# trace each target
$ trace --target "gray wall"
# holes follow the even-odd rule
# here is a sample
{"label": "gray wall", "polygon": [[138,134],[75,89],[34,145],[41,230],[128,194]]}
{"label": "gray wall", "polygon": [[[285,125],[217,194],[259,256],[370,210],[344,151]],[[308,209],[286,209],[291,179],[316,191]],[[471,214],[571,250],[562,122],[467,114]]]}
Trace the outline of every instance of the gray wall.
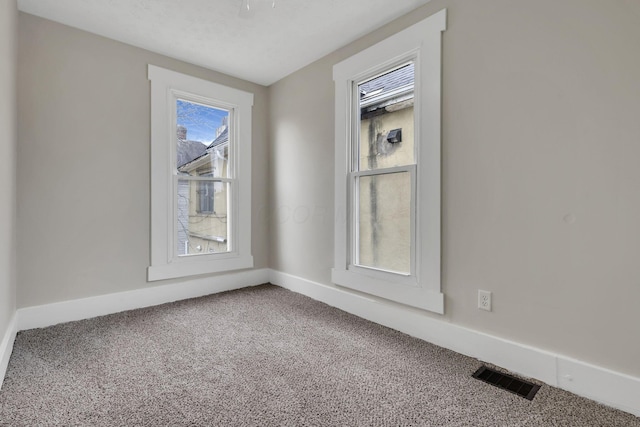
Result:
{"label": "gray wall", "polygon": [[16,0],[0,1],[0,157],[0,342],[4,336],[16,306],[16,272],[15,263],[16,251],[15,247],[16,243],[15,229],[16,219],[16,197],[15,160],[17,139],[16,128],[17,119],[16,86],[17,42],[18,20]]}
{"label": "gray wall", "polygon": [[[18,185],[18,270],[20,281],[18,291],[18,308],[167,284],[172,281],[146,283],[146,269],[149,264],[150,192],[150,88],[146,69],[149,63],[254,93],[253,126],[253,212],[263,211],[267,201],[267,88],[201,68],[33,16],[21,13],[19,20],[18,106],[19,110]],[[267,223],[254,213],[252,250],[256,267],[266,267],[268,263]]]}
{"label": "gray wall", "polygon": [[[443,8],[449,8],[448,28],[443,37],[443,290],[446,295],[445,321],[545,349],[640,377],[640,260],[640,54],[640,3],[630,0],[545,0],[522,2],[507,0],[434,0],[428,4],[274,84],[270,89],[270,190],[272,197],[271,268],[331,286],[330,274],[333,252],[333,207],[334,105],[332,65]],[[494,291],[494,312],[488,313],[476,309],[478,288]]]}

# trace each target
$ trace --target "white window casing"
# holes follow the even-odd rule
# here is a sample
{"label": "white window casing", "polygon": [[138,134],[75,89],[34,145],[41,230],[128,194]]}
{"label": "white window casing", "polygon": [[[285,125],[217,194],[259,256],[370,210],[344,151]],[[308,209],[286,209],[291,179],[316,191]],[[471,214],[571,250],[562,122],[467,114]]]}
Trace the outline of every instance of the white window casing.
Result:
{"label": "white window casing", "polygon": [[[151,82],[151,262],[146,277],[151,281],[251,268],[254,264],[251,252],[251,120],[253,94],[155,66],[148,65],[148,77]],[[229,147],[231,153],[227,177],[214,179],[229,184],[230,189],[227,203],[229,207],[228,218],[229,248],[227,252],[211,253],[186,256],[177,256],[177,196],[178,176],[176,172],[176,99],[183,99],[229,110]]]}
{"label": "white window casing", "polygon": [[[335,86],[335,199],[336,218],[345,219],[335,221],[333,282],[338,285],[437,313],[444,314],[444,296],[441,290],[441,35],[446,28],[446,13],[445,9],[357,54],[335,65],[333,71]],[[354,129],[358,120],[355,84],[403,64],[409,61],[415,61],[414,106],[414,137],[416,164],[396,169],[411,174],[412,211],[411,216],[411,246],[412,260],[410,274],[401,274],[358,266],[354,261],[354,243],[357,237],[354,214],[355,181],[359,176],[370,175],[370,171],[354,170],[354,144],[360,144]]]}

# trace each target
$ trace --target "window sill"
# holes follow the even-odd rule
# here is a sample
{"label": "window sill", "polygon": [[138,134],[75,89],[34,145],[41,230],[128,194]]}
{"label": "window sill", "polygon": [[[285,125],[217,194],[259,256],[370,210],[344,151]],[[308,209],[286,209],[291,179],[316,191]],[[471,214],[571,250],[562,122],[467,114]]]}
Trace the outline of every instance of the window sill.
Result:
{"label": "window sill", "polygon": [[337,285],[380,297],[406,305],[418,308],[440,314],[444,314],[444,294],[421,287],[405,285],[371,277],[366,277],[360,274],[347,270],[332,269],[332,282]]}
{"label": "window sill", "polygon": [[254,265],[252,256],[245,257],[232,257],[209,260],[198,261],[190,259],[189,262],[176,262],[168,264],[155,266],[149,266],[147,270],[147,282],[200,275],[219,273],[228,271],[252,268]]}

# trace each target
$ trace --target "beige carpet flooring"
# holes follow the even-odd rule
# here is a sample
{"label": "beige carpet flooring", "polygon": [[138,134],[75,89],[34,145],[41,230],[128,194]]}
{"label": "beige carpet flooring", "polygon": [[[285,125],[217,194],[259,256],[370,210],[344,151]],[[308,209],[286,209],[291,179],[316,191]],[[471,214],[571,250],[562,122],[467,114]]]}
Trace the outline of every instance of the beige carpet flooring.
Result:
{"label": "beige carpet flooring", "polygon": [[532,402],[472,378],[471,374],[482,364],[477,361],[361,319],[308,298],[274,286],[262,286],[19,333],[0,398],[0,426],[474,426],[626,426],[640,426],[640,419],[544,384]]}

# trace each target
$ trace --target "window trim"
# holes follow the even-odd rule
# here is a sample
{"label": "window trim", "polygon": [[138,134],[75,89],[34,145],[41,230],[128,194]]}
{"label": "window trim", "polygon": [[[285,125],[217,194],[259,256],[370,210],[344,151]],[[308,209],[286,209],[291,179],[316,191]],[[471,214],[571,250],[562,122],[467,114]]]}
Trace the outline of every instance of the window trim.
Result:
{"label": "window trim", "polygon": [[[251,116],[253,101],[253,94],[149,64],[148,77],[151,83],[151,264],[147,270],[147,280],[151,281],[236,270],[254,267],[251,252]],[[229,142],[233,157],[228,165],[236,185],[232,190],[228,205],[232,213],[227,220],[231,221],[229,238],[233,239],[230,252],[177,257],[175,245],[177,233],[176,221],[177,213],[176,195],[178,176],[175,171],[175,102],[177,98],[196,101],[230,110],[234,140]]]}
{"label": "window trim", "polygon": [[[440,314],[444,314],[444,295],[441,290],[441,34],[446,28],[446,8],[422,21],[335,65],[333,69],[335,88],[335,199],[336,217],[344,219],[336,221],[334,241],[334,267],[332,271],[332,280],[335,284]],[[415,253],[415,275],[405,275],[358,267],[351,264],[353,258],[352,243],[354,237],[353,222],[354,209],[351,205],[353,198],[352,181],[353,142],[355,137],[352,124],[357,118],[353,85],[409,60],[415,60],[415,85],[414,130],[416,145],[416,181],[415,232],[412,237]]]}

